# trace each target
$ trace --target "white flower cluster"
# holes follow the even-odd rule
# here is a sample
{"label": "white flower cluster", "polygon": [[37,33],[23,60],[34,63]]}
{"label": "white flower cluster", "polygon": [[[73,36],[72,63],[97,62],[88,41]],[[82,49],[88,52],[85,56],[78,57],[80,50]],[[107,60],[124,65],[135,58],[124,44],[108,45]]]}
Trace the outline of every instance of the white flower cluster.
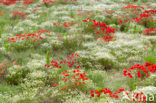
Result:
{"label": "white flower cluster", "polygon": [[28,78],[35,80],[38,79],[44,79],[46,77],[46,73],[43,71],[35,71],[33,72],[28,74],[27,77]]}
{"label": "white flower cluster", "polygon": [[46,21],[44,22],[39,26],[43,28],[47,26],[53,27],[51,26],[53,26],[53,22],[51,21]]}
{"label": "white flower cluster", "polygon": [[37,19],[41,16],[37,15],[31,14],[27,16],[28,18],[33,19]]}
{"label": "white flower cluster", "polygon": [[98,61],[102,59],[105,61],[110,61],[107,63],[112,63],[117,65],[120,66],[124,64],[130,63],[142,62],[144,55],[146,51],[144,51],[144,47],[146,47],[148,43],[149,44],[151,43],[146,39],[144,39],[144,36],[136,35],[127,34],[121,33],[116,33],[115,36],[117,39],[116,41],[112,41],[107,44],[102,42],[99,40],[95,42],[90,42],[83,44],[83,46],[89,48],[85,51],[77,51],[77,53],[79,53],[81,57],[79,58],[84,58],[84,57],[89,60],[90,59],[92,59],[92,61]]}
{"label": "white flower cluster", "polygon": [[42,57],[42,60],[39,60],[33,59],[29,62],[27,64],[27,68],[28,66],[31,70],[35,70],[35,69],[43,67],[45,63],[45,61]]}
{"label": "white flower cluster", "polygon": [[156,94],[156,87],[152,86],[145,86],[147,87],[142,87],[138,88],[135,90],[133,91],[136,92],[140,92],[138,93],[143,92],[145,94],[154,94],[152,95]]}
{"label": "white flower cluster", "polygon": [[[73,98],[72,96],[71,98],[71,96],[66,99],[65,103],[91,103],[91,101],[89,97],[87,96],[82,92],[80,94]],[[73,92],[75,91],[70,91]]]}

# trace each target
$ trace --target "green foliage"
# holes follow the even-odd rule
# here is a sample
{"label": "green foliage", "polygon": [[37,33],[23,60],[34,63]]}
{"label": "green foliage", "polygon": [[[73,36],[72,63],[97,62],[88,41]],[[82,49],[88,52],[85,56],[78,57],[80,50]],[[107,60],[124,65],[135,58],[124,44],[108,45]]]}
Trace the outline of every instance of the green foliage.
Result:
{"label": "green foliage", "polygon": [[44,4],[48,9],[49,5],[48,3],[44,3]]}
{"label": "green foliage", "polygon": [[69,35],[66,33],[62,33],[63,36],[66,37]]}
{"label": "green foliage", "polygon": [[145,57],[145,61],[148,62],[156,64],[156,45],[152,45],[152,48],[151,49]]}
{"label": "green foliage", "polygon": [[50,53],[51,52],[47,51],[46,58],[46,64],[49,65],[50,65]]}
{"label": "green foliage", "polygon": [[[108,75],[105,75],[106,73],[102,71],[97,72],[93,71],[90,71],[86,73],[89,75],[87,75],[89,79],[90,79],[95,83],[97,87],[101,88],[105,87],[106,84],[104,83],[108,80],[105,79],[109,77],[105,77]],[[97,69],[97,71],[98,71],[98,70]]]}
{"label": "green foliage", "polygon": [[108,25],[113,24],[119,25],[118,24],[118,18],[115,18],[111,16],[108,16],[102,21]]}
{"label": "green foliage", "polygon": [[86,33],[93,33],[93,28],[94,30],[93,23],[94,22],[86,22],[88,23],[84,23],[82,26],[83,28],[83,32]]}
{"label": "green foliage", "polygon": [[17,103],[43,103],[39,101],[40,100],[34,99],[27,98],[19,100],[18,99]]}
{"label": "green foliage", "polygon": [[25,67],[11,67],[10,69],[9,67],[7,74],[6,73],[6,78],[5,78],[7,83],[10,84],[17,85],[21,83],[22,81],[23,83],[23,80],[30,71],[31,70]]}
{"label": "green foliage", "polygon": [[54,4],[57,5],[66,5],[71,4],[76,5],[77,3],[73,1],[69,1],[59,0]]}
{"label": "green foliage", "polygon": [[6,50],[13,51],[21,52],[31,48],[31,49],[34,48],[34,49],[39,47],[39,45],[40,45],[46,41],[46,39],[39,40],[41,39],[36,40],[36,42],[33,42],[34,38],[33,39],[31,38],[29,39],[25,40],[27,39],[23,40],[16,40],[16,43],[14,43],[11,41],[4,40],[5,46],[4,46]]}
{"label": "green foliage", "polygon": [[100,64],[105,68],[102,69],[106,70],[109,70],[113,68],[115,64],[114,63],[113,61],[108,59],[102,58],[103,59],[99,59],[98,62]]}
{"label": "green foliage", "polygon": [[123,32],[127,32],[128,30],[128,26],[124,24],[123,23],[120,27],[120,31]]}
{"label": "green foliage", "polygon": [[[150,19],[143,19],[144,24],[140,24],[146,27],[147,28],[152,29],[156,27],[156,22],[154,20]],[[149,22],[150,21],[152,22]]]}
{"label": "green foliage", "polygon": [[121,24],[120,29],[120,31],[124,32],[128,32],[134,34],[138,33],[142,33],[145,28],[143,26],[133,23],[123,23],[125,24]]}
{"label": "green foliage", "polygon": [[[19,8],[13,8],[18,6],[17,5],[9,6],[1,5],[0,10],[4,10],[4,16],[0,16],[0,68],[2,62],[6,61],[10,62],[15,61],[22,66],[5,67],[6,73],[4,81],[0,82],[0,103],[68,103],[72,102],[75,103],[79,102],[84,103],[102,103],[111,102],[112,98],[108,98],[104,94],[100,97],[90,98],[90,90],[95,89],[100,90],[104,88],[108,88],[114,91],[125,86],[124,90],[135,90],[137,85],[146,86],[155,86],[156,84],[154,76],[145,81],[141,82],[131,79],[127,79],[123,77],[120,70],[122,66],[132,65],[135,63],[147,62],[156,63],[156,50],[154,46],[150,49],[144,58],[144,54],[145,52],[142,47],[145,47],[144,41],[148,39],[141,36],[131,35],[135,33],[143,33],[142,27],[144,27],[143,29],[156,27],[155,21],[149,23],[147,19],[144,19],[145,24],[136,24],[132,25],[129,23],[125,23],[119,26],[118,19],[120,19],[113,16],[118,15],[126,15],[120,9],[120,12],[116,12],[112,15],[107,14],[99,15],[99,13],[105,12],[101,9],[97,9],[93,10],[95,5],[102,3],[109,6],[122,2],[119,0],[112,0],[112,2],[97,0],[90,2],[86,0],[82,0],[75,2],[59,0],[55,3],[47,4],[39,3],[38,0],[34,0],[34,3],[29,5],[33,8],[27,8],[27,5],[18,5],[19,7],[23,7],[23,9]],[[75,89],[60,91],[61,87],[68,86],[70,89],[73,85],[72,76],[68,79],[70,82],[61,80],[62,76],[62,72],[66,70],[72,74],[73,70],[78,68],[69,68],[66,64],[62,64],[62,69],[53,67],[45,68],[44,64],[50,65],[50,59],[51,55],[55,60],[62,60],[67,55],[75,52],[80,52],[80,57],[78,60],[80,63],[80,70],[84,70],[87,74],[88,80],[84,86],[75,86]],[[93,33],[93,22],[82,22],[82,20],[88,18],[88,17],[99,22],[105,23],[111,27],[124,32],[130,32],[130,34],[121,34],[115,33],[113,37],[117,38],[108,43],[99,40],[95,41],[97,34]],[[16,44],[6,39],[13,34],[20,34],[34,32],[42,29],[50,31],[52,32],[49,34],[43,33],[45,38],[34,43],[33,42],[33,38],[30,40],[17,40]],[[147,0],[126,0],[124,5],[132,5],[128,3],[140,3],[135,5],[139,6],[143,2],[149,1]],[[17,10],[23,13],[27,13],[25,18],[18,15],[14,16],[10,13]],[[65,22],[73,22],[77,24],[68,28],[61,25]],[[88,9],[78,12],[77,10],[81,9],[79,3],[84,5]],[[156,36],[151,36],[149,41],[154,45],[156,42],[153,38]],[[128,18],[137,17],[138,15],[131,13]],[[55,22],[60,24],[60,26],[55,26],[51,24]],[[95,14],[84,15],[91,11]],[[40,10],[32,12],[38,6]],[[116,11],[116,6],[113,6],[112,10]],[[142,7],[146,8],[150,3]],[[58,83],[55,88],[54,83]],[[4,85],[6,79],[7,85]],[[60,11],[64,8],[64,12]],[[127,9],[131,11],[135,9]],[[21,19],[25,19],[23,23]],[[135,12],[138,12],[143,11],[139,10]],[[83,15],[76,15],[80,13]],[[74,16],[73,18],[68,16]],[[117,70],[114,72],[111,70]],[[93,6],[93,8],[89,8]]]}
{"label": "green foliage", "polygon": [[15,95],[21,92],[21,88],[18,86],[11,86],[4,84],[0,84],[0,96],[1,94],[0,98],[0,102],[3,103],[11,103],[9,99],[7,98],[11,98],[10,97]]}
{"label": "green foliage", "polygon": [[3,29],[4,25],[2,23],[0,26],[1,30],[0,28],[0,39],[3,32]]}
{"label": "green foliage", "polygon": [[63,26],[53,26],[52,28],[53,32],[62,33],[66,33],[67,32],[67,28]]}
{"label": "green foliage", "polygon": [[0,92],[1,94],[6,93],[13,95],[14,94],[19,93],[21,89],[17,86],[9,86],[5,84],[0,84]]}
{"label": "green foliage", "polygon": [[133,78],[128,78],[126,81],[126,82],[129,87],[131,91],[135,90],[137,85],[136,80]]}
{"label": "green foliage", "polygon": [[4,29],[5,25],[6,25],[11,22],[9,18],[7,16],[6,18],[2,17],[0,19],[0,39],[2,35],[3,32],[4,34]]}
{"label": "green foliage", "polygon": [[71,37],[67,38],[66,37],[63,41],[63,45],[62,43],[63,48],[69,51],[69,52],[73,52],[77,50],[77,49],[81,49],[82,47],[82,42],[81,37],[73,37],[69,38]]}

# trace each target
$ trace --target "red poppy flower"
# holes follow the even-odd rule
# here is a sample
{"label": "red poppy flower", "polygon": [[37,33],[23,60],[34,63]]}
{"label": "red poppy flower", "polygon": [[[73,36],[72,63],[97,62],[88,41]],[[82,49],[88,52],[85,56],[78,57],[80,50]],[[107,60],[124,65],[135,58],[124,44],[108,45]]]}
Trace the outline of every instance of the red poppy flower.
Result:
{"label": "red poppy flower", "polygon": [[100,97],[101,94],[97,94],[97,97]]}
{"label": "red poppy flower", "polygon": [[91,90],[90,93],[93,93],[95,91]]}
{"label": "red poppy flower", "polygon": [[137,73],[138,77],[141,77],[141,74],[139,70]]}
{"label": "red poppy flower", "polygon": [[67,80],[68,79],[63,80],[66,82]]}
{"label": "red poppy flower", "polygon": [[94,97],[94,94],[91,94],[91,97]]}
{"label": "red poppy flower", "polygon": [[147,74],[146,77],[149,77],[151,75]]}
{"label": "red poppy flower", "polygon": [[2,67],[3,66],[7,65],[5,63],[1,63]]}
{"label": "red poppy flower", "polygon": [[52,86],[57,86],[57,83],[56,83]]}

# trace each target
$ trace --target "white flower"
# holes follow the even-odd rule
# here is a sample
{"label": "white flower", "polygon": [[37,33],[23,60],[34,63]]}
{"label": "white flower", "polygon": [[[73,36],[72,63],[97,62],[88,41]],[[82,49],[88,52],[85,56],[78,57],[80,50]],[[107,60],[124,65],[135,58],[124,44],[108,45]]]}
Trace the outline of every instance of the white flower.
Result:
{"label": "white flower", "polygon": [[32,68],[30,69],[34,69],[42,67],[46,64],[45,63],[44,59],[42,60],[36,60],[35,59],[31,60],[31,61],[27,63],[27,67]]}
{"label": "white flower", "polygon": [[36,79],[41,79],[45,78],[47,74],[43,71],[35,71],[33,72],[28,74],[27,77],[33,80]]}
{"label": "white flower", "polygon": [[152,95],[156,94],[156,87],[152,86],[148,86],[144,87],[140,87],[133,91],[136,92],[143,92],[145,94],[152,94]]}

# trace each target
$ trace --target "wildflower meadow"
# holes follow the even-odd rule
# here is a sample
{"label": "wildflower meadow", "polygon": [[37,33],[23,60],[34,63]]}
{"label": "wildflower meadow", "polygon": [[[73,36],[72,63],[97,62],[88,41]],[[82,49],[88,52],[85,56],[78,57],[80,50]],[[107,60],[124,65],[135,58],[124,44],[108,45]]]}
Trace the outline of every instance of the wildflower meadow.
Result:
{"label": "wildflower meadow", "polygon": [[0,103],[156,103],[156,0],[0,0]]}

